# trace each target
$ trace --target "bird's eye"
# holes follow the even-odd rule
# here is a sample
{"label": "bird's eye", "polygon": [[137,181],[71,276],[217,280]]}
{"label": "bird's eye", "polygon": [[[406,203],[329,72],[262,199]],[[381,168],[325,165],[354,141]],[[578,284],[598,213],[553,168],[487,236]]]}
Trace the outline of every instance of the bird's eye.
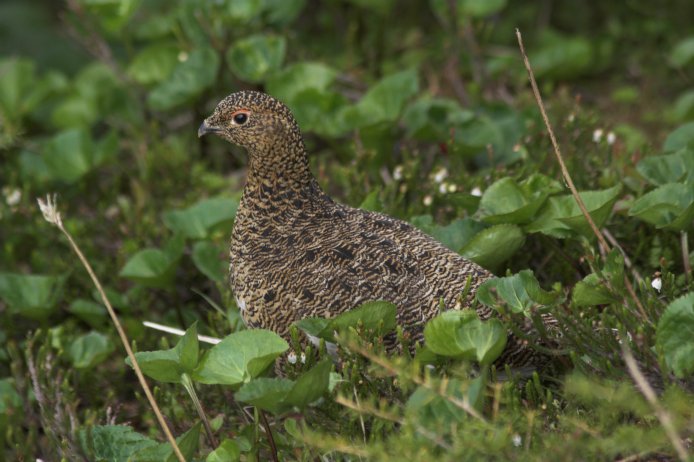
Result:
{"label": "bird's eye", "polygon": [[234,124],[238,125],[242,125],[246,123],[250,114],[246,111],[238,111],[232,115],[232,119]]}

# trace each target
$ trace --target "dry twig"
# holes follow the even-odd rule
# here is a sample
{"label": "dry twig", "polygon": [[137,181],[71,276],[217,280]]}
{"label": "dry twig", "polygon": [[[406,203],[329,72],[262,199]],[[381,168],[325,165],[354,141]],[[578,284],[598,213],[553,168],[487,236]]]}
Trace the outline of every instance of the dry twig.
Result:
{"label": "dry twig", "polygon": [[[605,238],[598,228],[587,209],[574,184],[571,176],[565,164],[553,130],[548,118],[529,60],[525,51],[520,31],[516,28],[516,34],[520,49],[529,78],[533,92],[544,122],[549,134],[552,145],[564,179],[581,211],[599,242],[601,253],[609,253],[610,247]],[[649,318],[641,302],[638,298],[629,279],[625,275],[624,280],[626,288],[637,307],[644,322],[648,322]]]}
{"label": "dry twig", "polygon": [[114,310],[107,297],[101,284],[88,261],[70,234],[64,227],[62,222],[62,218],[57,208],[56,199],[55,193],[53,196],[47,195],[45,203],[41,198],[37,200],[45,220],[56,226],[67,238],[72,248],[87,271],[90,277],[101,297],[103,303],[107,309],[129,358],[143,390],[167,439],[171,445],[174,453],[180,462],[185,462],[185,459],[178,446],[154,398],[130,346],[129,340]]}

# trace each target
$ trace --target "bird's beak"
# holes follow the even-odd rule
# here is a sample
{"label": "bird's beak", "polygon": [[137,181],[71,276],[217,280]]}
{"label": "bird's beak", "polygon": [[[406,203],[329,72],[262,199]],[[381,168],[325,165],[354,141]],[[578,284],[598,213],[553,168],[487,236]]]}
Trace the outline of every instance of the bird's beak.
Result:
{"label": "bird's beak", "polygon": [[207,122],[205,119],[199,127],[197,133],[199,138],[208,133],[213,133],[221,131],[219,128],[213,127],[207,124]]}

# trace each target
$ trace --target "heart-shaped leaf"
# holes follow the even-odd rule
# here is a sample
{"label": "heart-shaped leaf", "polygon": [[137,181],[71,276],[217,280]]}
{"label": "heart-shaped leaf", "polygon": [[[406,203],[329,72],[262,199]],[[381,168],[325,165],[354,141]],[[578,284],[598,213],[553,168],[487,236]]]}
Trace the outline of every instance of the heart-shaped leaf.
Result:
{"label": "heart-shaped leaf", "polygon": [[694,373],[694,291],[670,303],[660,318],[657,328],[656,337],[656,345],[663,355],[667,365],[678,377],[683,378]]}
{"label": "heart-shaped leaf", "polygon": [[288,349],[288,343],[272,331],[260,329],[252,329],[237,332],[229,335],[209,350],[203,358],[193,376],[194,380],[208,384],[223,384],[236,386],[249,381],[262,373],[274,362],[276,358]]}

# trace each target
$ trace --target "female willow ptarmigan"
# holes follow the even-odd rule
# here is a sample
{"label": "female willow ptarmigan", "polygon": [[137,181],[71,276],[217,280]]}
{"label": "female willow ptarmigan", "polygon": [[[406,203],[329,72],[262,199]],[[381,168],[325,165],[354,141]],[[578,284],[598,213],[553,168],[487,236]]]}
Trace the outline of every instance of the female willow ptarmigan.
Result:
{"label": "female willow ptarmigan", "polygon": [[[385,300],[397,304],[397,321],[413,340],[421,341],[424,324],[438,313],[441,299],[448,308],[462,308],[468,305],[480,284],[493,276],[489,272],[452,251],[406,222],[381,214],[353,208],[334,202],[320,187],[310,170],[302,134],[290,110],[282,103],[262,92],[240,91],[227,97],[219,103],[213,114],[200,125],[198,136],[213,133],[247,150],[249,158],[248,176],[236,217],[231,240],[230,282],[244,320],[249,327],[270,329],[287,339],[291,323],[306,317],[334,317],[366,301]],[[536,353],[511,336],[500,362],[522,367],[533,360]],[[488,308],[479,308],[478,313],[483,320],[493,314]],[[461,299],[461,294],[469,283],[467,299]]]}

